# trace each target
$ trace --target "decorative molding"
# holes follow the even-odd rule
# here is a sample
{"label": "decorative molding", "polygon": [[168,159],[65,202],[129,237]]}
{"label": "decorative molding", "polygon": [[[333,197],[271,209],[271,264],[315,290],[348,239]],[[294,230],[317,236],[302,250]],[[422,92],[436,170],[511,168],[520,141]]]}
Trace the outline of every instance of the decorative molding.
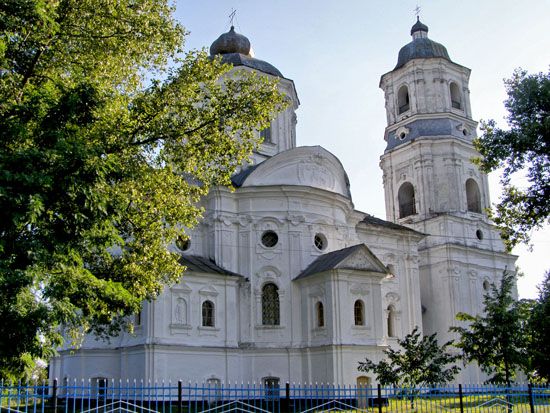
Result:
{"label": "decorative molding", "polygon": [[219,293],[213,286],[209,285],[207,285],[199,290],[199,294],[202,296],[212,296],[214,297],[218,295]]}
{"label": "decorative molding", "polygon": [[172,294],[180,294],[189,293],[193,290],[184,282],[180,281],[180,282],[172,287],[171,286],[170,292],[171,290]]}
{"label": "decorative molding", "polygon": [[324,288],[320,285],[315,285],[317,286],[313,286],[309,292],[309,297],[310,297],[314,299],[320,299],[324,297],[326,292]]}
{"label": "decorative molding", "polygon": [[331,170],[324,165],[325,158],[319,154],[313,154],[302,162],[298,164],[298,180],[300,184],[307,184],[318,187],[334,190],[336,185],[336,180]]}
{"label": "decorative molding", "polygon": [[305,216],[301,215],[294,215],[288,214],[286,217],[286,219],[291,225],[296,226],[297,226],[306,222],[306,220]]}
{"label": "decorative molding", "polygon": [[387,302],[391,304],[395,304],[399,302],[400,300],[400,295],[394,292],[388,292],[385,296]]}
{"label": "decorative molding", "polygon": [[250,226],[253,221],[252,217],[248,215],[239,215],[236,220],[236,222],[240,227],[247,228]]}
{"label": "decorative molding", "polygon": [[366,296],[370,294],[370,288],[368,284],[364,283],[352,283],[350,287],[350,293],[363,296]]}
{"label": "decorative molding", "polygon": [[282,273],[277,267],[269,265],[270,266],[265,266],[263,267],[254,274],[258,277],[260,277],[269,279],[273,279],[280,278],[282,274]]}

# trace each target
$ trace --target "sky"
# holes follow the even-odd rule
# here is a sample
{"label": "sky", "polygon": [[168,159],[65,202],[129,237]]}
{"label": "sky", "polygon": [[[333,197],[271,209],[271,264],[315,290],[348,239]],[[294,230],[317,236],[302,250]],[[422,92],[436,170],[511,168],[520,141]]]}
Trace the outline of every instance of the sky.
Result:
{"label": "sky", "polygon": [[[452,61],[472,69],[469,88],[474,119],[495,119],[500,127],[506,127],[504,101],[506,97],[503,81],[520,67],[530,72],[547,72],[550,64],[550,0],[460,0],[338,0],[176,0],[176,18],[189,32],[185,46],[186,50],[206,48],[222,33],[228,31],[231,25],[229,15],[235,10],[234,29],[250,39],[256,58],[272,63],[288,78],[294,81],[301,104],[297,112],[297,145],[320,145],[338,157],[348,173],[355,208],[385,220],[384,194],[379,159],[385,148],[384,130],[387,125],[383,92],[378,87],[381,75],[393,69],[396,63],[399,49],[411,41],[410,29],[416,20],[415,8],[420,6],[420,20],[429,27],[428,37],[446,46]],[[518,264],[525,275],[517,281],[520,298],[535,298],[538,294],[536,286],[542,281],[545,271],[550,269],[550,227],[532,233],[533,251],[524,246],[517,247],[512,253],[519,255]],[[492,201],[497,203],[500,192],[498,172],[489,175]]]}

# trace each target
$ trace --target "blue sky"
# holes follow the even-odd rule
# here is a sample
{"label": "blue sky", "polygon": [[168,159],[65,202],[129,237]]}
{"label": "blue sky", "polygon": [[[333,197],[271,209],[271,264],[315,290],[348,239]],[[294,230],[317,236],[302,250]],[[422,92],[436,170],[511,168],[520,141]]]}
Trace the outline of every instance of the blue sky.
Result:
{"label": "blue sky", "polygon": [[[475,119],[495,119],[501,126],[505,126],[503,101],[506,96],[502,80],[510,76],[515,68],[521,67],[531,72],[547,71],[550,64],[550,0],[476,0],[449,1],[445,0],[371,0],[178,0],[176,17],[190,33],[186,42],[186,49],[209,47],[216,38],[230,27],[228,15],[236,8],[235,28],[250,39],[257,58],[268,61],[295,82],[301,105],[298,110],[297,145],[321,145],[333,153],[341,160],[349,175],[355,208],[385,219],[384,199],[379,158],[385,147],[383,136],[386,121],[383,92],[378,88],[380,76],[395,67],[399,49],[410,41],[410,28],[416,20],[414,9],[419,4],[421,20],[429,26],[429,37],[446,46],[452,60],[473,70],[470,81],[471,102]],[[550,228],[534,233],[534,249],[530,252],[523,246],[513,251],[520,256],[518,263],[527,276],[517,282],[520,297],[536,297],[536,286],[550,267]],[[499,200],[498,173],[490,176],[492,202]]]}

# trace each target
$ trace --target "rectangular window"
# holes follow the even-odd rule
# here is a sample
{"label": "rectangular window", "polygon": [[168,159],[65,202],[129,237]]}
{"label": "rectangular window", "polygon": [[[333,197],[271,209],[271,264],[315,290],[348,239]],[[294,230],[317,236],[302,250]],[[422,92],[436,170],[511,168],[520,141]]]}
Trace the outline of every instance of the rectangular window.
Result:
{"label": "rectangular window", "polygon": [[271,126],[268,126],[268,127],[260,131],[260,138],[262,138],[263,142],[266,143],[272,143],[271,128]]}

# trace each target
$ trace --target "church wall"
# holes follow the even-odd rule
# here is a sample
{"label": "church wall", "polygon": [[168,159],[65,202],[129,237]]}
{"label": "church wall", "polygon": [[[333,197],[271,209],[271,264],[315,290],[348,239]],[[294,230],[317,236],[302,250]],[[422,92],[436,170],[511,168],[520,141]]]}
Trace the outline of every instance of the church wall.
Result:
{"label": "church wall", "polygon": [[421,307],[420,297],[418,259],[418,240],[422,237],[418,235],[411,235],[407,233],[390,232],[362,225],[358,225],[358,234],[361,240],[366,243],[375,255],[379,257],[385,265],[392,269],[394,277],[385,279],[382,283],[382,301],[381,305],[384,312],[383,317],[384,337],[388,337],[387,326],[388,306],[393,305],[397,312],[396,337],[403,337],[416,327],[422,328]]}
{"label": "church wall", "polygon": [[423,316],[425,332],[429,334],[437,332],[440,340],[445,341],[454,337],[447,330],[452,325],[457,325],[456,316],[457,312],[464,312],[474,315],[481,313],[483,296],[489,283],[499,283],[503,272],[506,267],[512,270],[515,257],[506,254],[456,245],[447,244],[420,251],[423,263],[420,267],[420,278],[421,298],[426,311]]}

